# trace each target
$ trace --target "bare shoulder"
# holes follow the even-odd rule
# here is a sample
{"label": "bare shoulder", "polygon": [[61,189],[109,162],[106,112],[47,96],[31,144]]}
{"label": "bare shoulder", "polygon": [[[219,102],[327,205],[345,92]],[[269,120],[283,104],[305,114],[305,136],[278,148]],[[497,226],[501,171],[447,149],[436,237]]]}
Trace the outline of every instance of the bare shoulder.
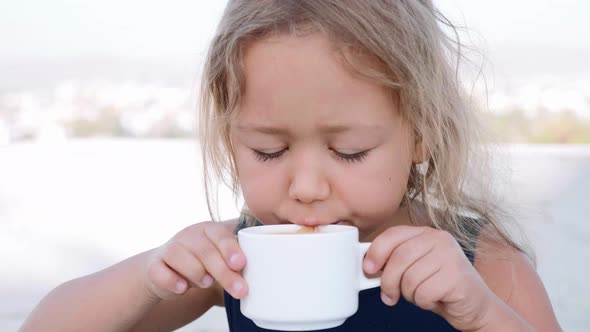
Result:
{"label": "bare shoulder", "polygon": [[182,295],[174,298],[161,301],[152,308],[130,331],[169,331],[177,329],[197,319],[212,307],[219,304],[218,291],[213,287],[207,289],[191,288]]}
{"label": "bare shoulder", "polygon": [[479,240],[474,265],[490,289],[501,299],[539,331],[561,331],[545,288],[530,259],[523,253],[507,244],[482,236]]}

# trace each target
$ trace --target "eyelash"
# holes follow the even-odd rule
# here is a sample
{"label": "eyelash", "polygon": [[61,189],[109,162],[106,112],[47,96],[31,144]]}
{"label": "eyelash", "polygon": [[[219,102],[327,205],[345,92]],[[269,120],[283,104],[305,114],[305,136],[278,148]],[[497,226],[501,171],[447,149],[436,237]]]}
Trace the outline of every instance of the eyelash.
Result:
{"label": "eyelash", "polygon": [[[370,150],[363,151],[351,154],[346,154],[340,153],[334,150],[335,155],[340,159],[346,162],[360,162],[364,160]],[[257,160],[264,162],[271,160],[280,158],[284,153],[286,149],[276,152],[270,153],[266,153],[256,150],[252,149],[253,154]]]}

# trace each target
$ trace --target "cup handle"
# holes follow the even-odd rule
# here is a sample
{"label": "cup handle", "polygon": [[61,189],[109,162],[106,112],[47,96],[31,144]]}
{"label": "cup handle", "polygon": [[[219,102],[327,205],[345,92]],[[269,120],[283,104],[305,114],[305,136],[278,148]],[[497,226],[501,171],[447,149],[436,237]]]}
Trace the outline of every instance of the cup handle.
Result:
{"label": "cup handle", "polygon": [[360,267],[361,265],[360,272],[360,290],[378,287],[381,283],[381,277],[367,278],[365,275],[362,268],[364,257],[369,248],[372,243],[359,243],[359,251]]}

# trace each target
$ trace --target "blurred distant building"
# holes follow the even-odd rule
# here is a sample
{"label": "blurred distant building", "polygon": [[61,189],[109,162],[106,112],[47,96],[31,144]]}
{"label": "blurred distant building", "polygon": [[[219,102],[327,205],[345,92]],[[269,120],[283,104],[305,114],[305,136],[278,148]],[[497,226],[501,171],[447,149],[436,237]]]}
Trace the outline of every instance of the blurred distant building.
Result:
{"label": "blurred distant building", "polygon": [[119,83],[115,82],[99,81],[86,82],[68,81],[60,84],[53,89],[27,92],[6,93],[0,96],[0,141],[45,140],[66,139],[70,137],[111,136],[142,137],[172,137],[195,136],[195,120],[191,91],[188,87],[173,87],[132,82]]}
{"label": "blurred distant building", "polygon": [[[110,136],[144,138],[149,137],[195,137],[197,121],[195,89],[188,86],[151,83],[142,83],[130,81],[116,82],[104,80],[64,81],[53,88],[0,94],[0,144],[28,140],[52,141],[78,137]],[[476,103],[491,111],[492,123],[502,140],[506,142],[590,142],[590,80],[564,81],[560,82],[550,79],[505,82],[486,91],[473,92]]]}

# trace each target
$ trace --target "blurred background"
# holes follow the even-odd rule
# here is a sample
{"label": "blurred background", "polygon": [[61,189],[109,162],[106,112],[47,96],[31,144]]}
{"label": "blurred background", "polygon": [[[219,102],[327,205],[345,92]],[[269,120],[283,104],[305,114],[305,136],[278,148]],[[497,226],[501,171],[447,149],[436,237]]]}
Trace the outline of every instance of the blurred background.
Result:
{"label": "blurred background", "polygon": [[[226,1],[168,1],[104,0],[99,2],[22,0],[0,2],[0,265],[0,331],[15,331],[43,295],[61,282],[99,270],[136,253],[158,246],[189,224],[209,219],[202,190],[200,163],[196,133],[196,104],[200,69],[209,42]],[[498,174],[505,181],[498,185],[518,212],[538,256],[538,270],[546,286],[561,325],[567,331],[585,331],[590,322],[589,286],[585,280],[590,254],[590,110],[590,25],[586,19],[590,3],[582,0],[542,1],[435,0],[441,11],[457,24],[469,28],[460,32],[462,40],[481,51],[468,53],[474,65],[464,70],[465,83],[476,106],[486,111],[486,122],[498,139]],[[223,310],[216,308],[182,331],[227,331]],[[239,206],[227,191],[221,191],[219,212],[223,218],[236,217]]]}

